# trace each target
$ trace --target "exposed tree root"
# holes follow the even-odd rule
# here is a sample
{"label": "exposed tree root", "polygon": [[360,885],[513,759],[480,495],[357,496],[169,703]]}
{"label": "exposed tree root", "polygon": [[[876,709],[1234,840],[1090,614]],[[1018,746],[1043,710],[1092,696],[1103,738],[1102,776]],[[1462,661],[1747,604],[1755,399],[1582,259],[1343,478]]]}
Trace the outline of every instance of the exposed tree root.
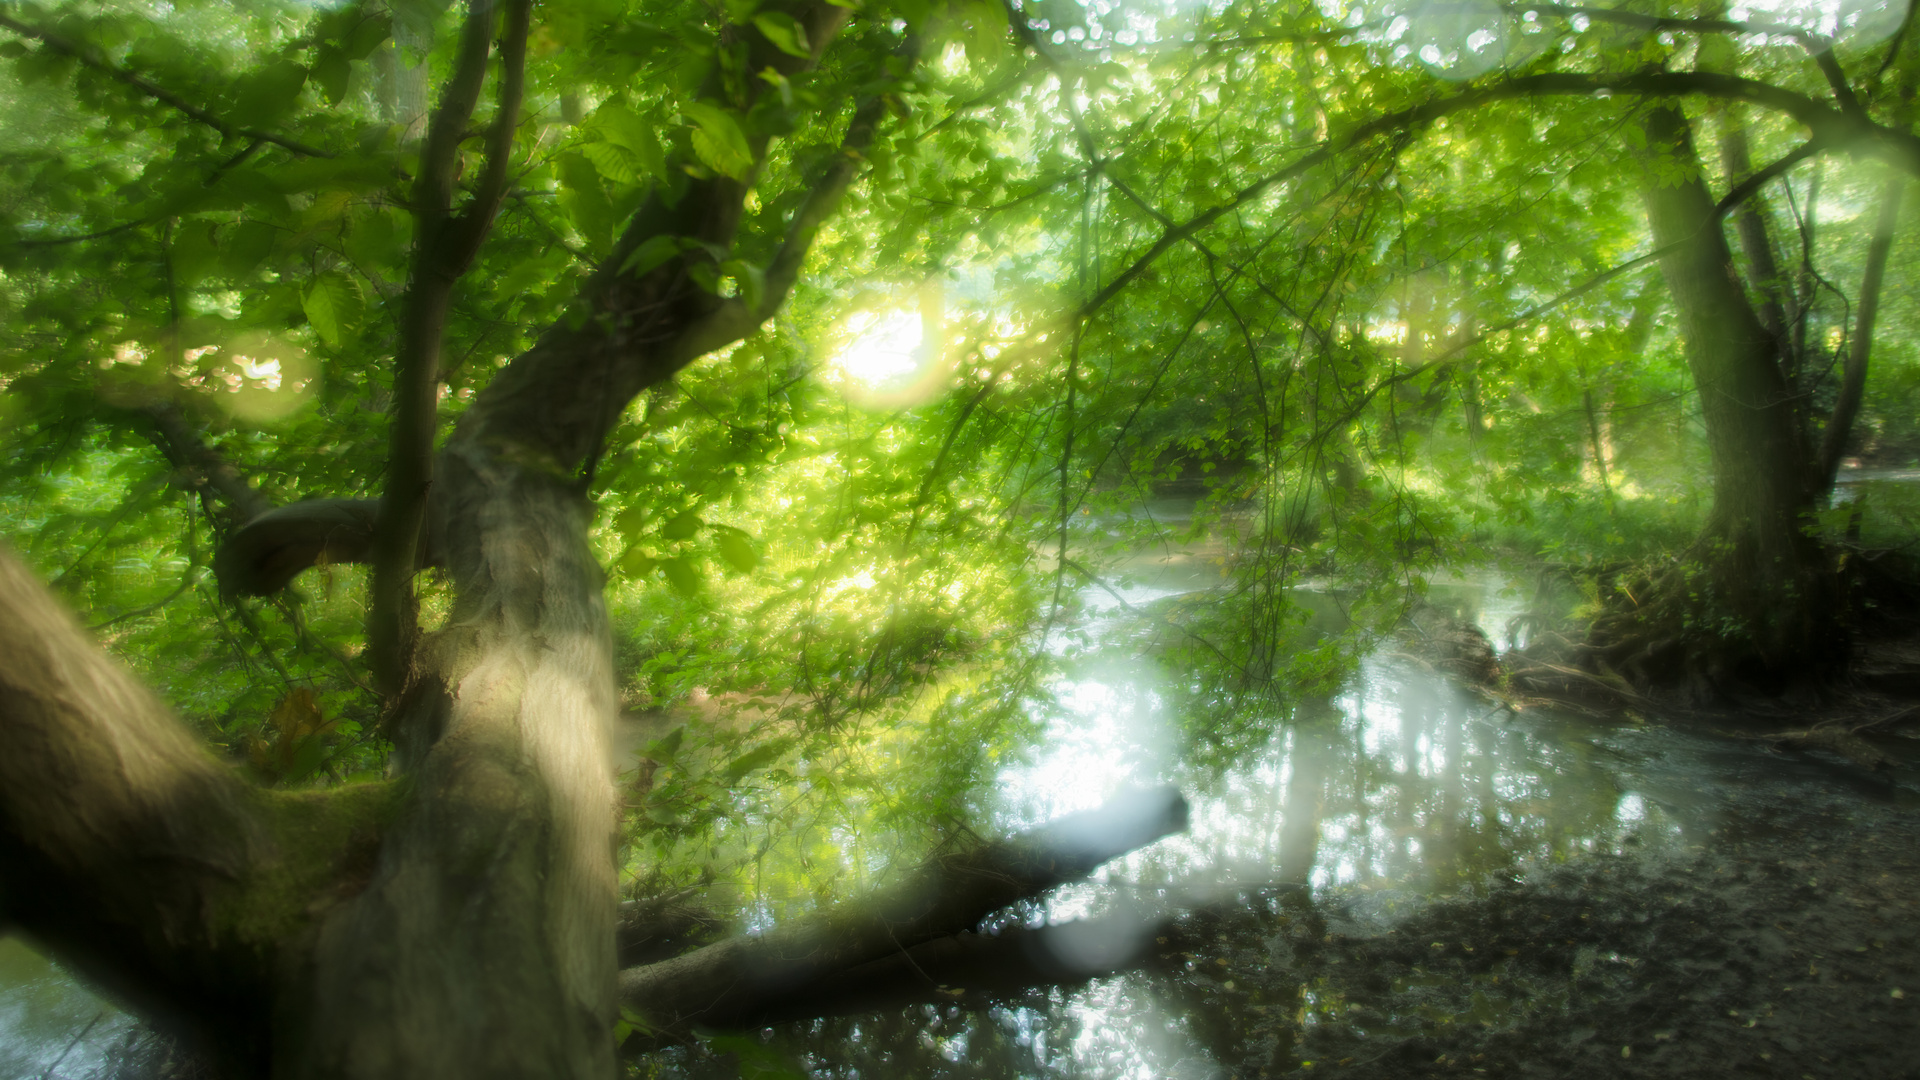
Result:
{"label": "exposed tree root", "polygon": [[1761,740],[1784,749],[1817,750],[1840,755],[1869,770],[1886,769],[1894,760],[1869,741],[1920,719],[1920,571],[1895,553],[1846,550],[1840,555],[1832,602],[1845,604],[1829,621],[1835,641],[1811,652],[1804,667],[1768,667],[1763,650],[1782,639],[1706,623],[1713,584],[1702,585],[1701,569],[1677,563],[1656,574],[1609,567],[1593,572],[1604,606],[1590,621],[1554,620],[1531,612],[1514,621],[1533,631],[1526,644],[1499,656],[1497,677],[1464,681],[1512,708],[1547,706],[1598,716],[1632,713],[1707,724],[1731,736]]}

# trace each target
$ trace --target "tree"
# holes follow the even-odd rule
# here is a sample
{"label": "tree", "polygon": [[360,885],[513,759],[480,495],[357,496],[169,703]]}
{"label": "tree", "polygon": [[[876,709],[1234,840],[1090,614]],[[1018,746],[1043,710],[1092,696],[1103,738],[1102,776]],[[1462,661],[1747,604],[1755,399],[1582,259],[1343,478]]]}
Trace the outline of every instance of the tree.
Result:
{"label": "tree", "polygon": [[[1818,295],[1811,255],[1804,255],[1797,284],[1780,271],[1764,205],[1755,197],[1762,184],[1818,150],[1819,136],[1760,173],[1752,170],[1745,131],[1736,113],[1723,115],[1722,158],[1734,190],[1717,205],[1707,191],[1686,115],[1667,105],[1649,111],[1644,131],[1651,158],[1644,196],[1663,273],[1683,322],[1687,357],[1699,395],[1714,472],[1714,507],[1693,559],[1642,588],[1649,596],[1596,627],[1602,659],[1644,681],[1675,682],[1685,672],[1706,691],[1736,680],[1773,688],[1809,672],[1823,674],[1840,668],[1847,655],[1844,589],[1833,554],[1817,535],[1812,518],[1832,490],[1863,392],[1885,270],[1906,178],[1890,178],[1880,196],[1852,325],[1840,322],[1847,348],[1837,386],[1822,387],[1823,346],[1808,333]],[[1865,115],[1825,40],[1807,42],[1844,107]],[[1916,65],[1909,49],[1885,105],[1903,126],[1911,113]],[[1730,210],[1737,221],[1749,277],[1743,281],[1721,229]],[[1820,416],[1822,390],[1833,395],[1826,416]],[[1811,205],[1802,230],[1813,228]],[[1880,70],[1895,63],[1897,47]]]}
{"label": "tree", "polygon": [[[284,783],[314,776],[319,715],[286,663],[363,691],[359,753],[394,776],[302,790],[258,787],[208,757],[156,699],[103,657],[22,567],[5,567],[9,668],[0,679],[0,851],[6,916],[128,999],[183,1024],[237,1070],[306,1075],[604,1075],[614,1068],[621,1001],[663,1039],[716,1015],[742,1025],[858,997],[859,983],[951,961],[978,919],[1179,825],[1176,798],[938,860],[902,888],[782,929],[619,970],[621,809],[604,730],[619,707],[607,574],[697,592],[702,558],[751,568],[754,538],[708,509],[753,461],[780,455],[807,393],[771,375],[802,351],[766,325],[864,277],[925,282],[994,229],[1035,237],[1031,253],[995,266],[1021,295],[975,309],[940,398],[846,441],[892,464],[861,475],[849,519],[916,568],[916,537],[990,550],[1057,606],[1082,563],[1088,505],[1132,497],[1116,480],[1228,465],[1226,491],[1261,507],[1242,551],[1258,632],[1215,652],[1241,689],[1269,687],[1299,613],[1288,590],[1321,559],[1387,594],[1441,554],[1445,516],[1407,475],[1450,394],[1479,384],[1459,356],[1563,302],[1569,268],[1544,260],[1514,305],[1496,198],[1462,216],[1475,264],[1441,276],[1460,235],[1398,233],[1404,265],[1375,270],[1394,199],[1450,201],[1405,184],[1421,137],[1455,121],[1511,148],[1539,138],[1530,114],[1583,117],[1592,95],[1747,101],[1810,126],[1820,139],[1920,170],[1920,139],[1796,87],[1717,70],[1645,71],[1622,46],[1563,62],[1543,47],[1464,87],[1383,60],[1396,46],[1385,22],[1356,32],[1313,11],[1233,7],[1195,48],[1111,62],[1078,9],[810,3],[535,7],[527,0],[474,0],[447,15],[430,2],[208,11],[165,24],[129,14],[6,9],[14,73],[53,104],[43,130],[18,133],[7,269],[15,320],[9,393],[29,416],[13,458],[21,477],[95,439],[199,501],[182,546],[206,531],[238,654],[280,671],[263,771]],[[815,736],[917,679],[954,651],[897,603],[826,671],[778,669],[822,684]],[[632,403],[716,352],[761,374],[666,478]],[[338,647],[284,587],[304,570],[369,562],[364,637]],[[1410,287],[1422,271],[1486,291],[1465,315]],[[629,908],[627,941],[694,937],[658,908]],[[1390,293],[1403,337],[1389,349],[1372,332]],[[721,770],[737,782],[774,755],[756,746]],[[596,531],[594,496],[616,506],[618,546]],[[1584,239],[1576,198],[1541,215]],[[1548,145],[1569,157],[1590,138],[1569,124]],[[797,616],[798,653],[813,657],[814,625]],[[1338,677],[1337,641],[1319,654],[1321,679]],[[1542,172],[1515,151],[1509,179]]]}

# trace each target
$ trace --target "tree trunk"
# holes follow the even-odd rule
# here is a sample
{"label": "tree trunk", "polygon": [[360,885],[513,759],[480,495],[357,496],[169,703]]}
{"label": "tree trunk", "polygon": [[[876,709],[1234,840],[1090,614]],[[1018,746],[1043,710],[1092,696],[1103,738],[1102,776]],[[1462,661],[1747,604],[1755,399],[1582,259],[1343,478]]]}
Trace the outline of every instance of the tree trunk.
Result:
{"label": "tree trunk", "polygon": [[1852,429],[1864,396],[1886,266],[1895,234],[1907,176],[1896,173],[1888,177],[1880,198],[1874,231],[1869,244],[1851,340],[1835,402],[1823,433],[1815,478],[1821,497],[1830,493],[1852,437]]}
{"label": "tree trunk", "polygon": [[[1700,401],[1713,468],[1713,505],[1708,524],[1686,568],[1658,583],[1658,601],[1645,603],[1627,619],[1650,640],[1676,643],[1687,670],[1718,684],[1732,677],[1774,686],[1782,676],[1823,668],[1844,656],[1838,623],[1838,589],[1825,551],[1806,529],[1815,498],[1812,459],[1778,360],[1778,345],[1749,302],[1700,171],[1686,118],[1675,106],[1652,109],[1646,123],[1649,160],[1644,196],[1655,245],[1666,250],[1659,262],[1681,318],[1686,356]],[[1641,655],[1642,675],[1661,682],[1681,673],[1660,656]],[[1631,661],[1627,650],[1616,647],[1613,659]]]}

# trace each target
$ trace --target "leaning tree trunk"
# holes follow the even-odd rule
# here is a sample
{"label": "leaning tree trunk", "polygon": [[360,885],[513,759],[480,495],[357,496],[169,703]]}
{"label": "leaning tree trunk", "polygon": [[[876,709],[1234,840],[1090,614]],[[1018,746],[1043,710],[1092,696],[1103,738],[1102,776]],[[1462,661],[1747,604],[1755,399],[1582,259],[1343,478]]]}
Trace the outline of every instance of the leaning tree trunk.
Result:
{"label": "leaning tree trunk", "polygon": [[[414,786],[367,889],[326,919],[311,964],[287,987],[305,1012],[298,1026],[276,1045],[285,1074],[315,1077],[607,1077],[616,1071],[615,831],[617,800],[606,739],[617,704],[601,570],[587,540],[593,509],[584,492],[603,441],[628,402],[699,356],[748,334],[779,305],[812,238],[851,180],[853,164],[882,113],[876,100],[856,109],[846,153],[814,187],[767,274],[767,294],[758,310],[701,289],[685,255],[638,275],[626,271],[627,255],[655,237],[691,238],[711,249],[732,249],[750,179],[719,176],[693,185],[670,207],[656,195],[645,203],[581,298],[596,317],[550,328],[481,392],[433,463],[424,526],[452,583],[456,603],[446,625],[411,648],[393,720],[397,765]],[[816,49],[832,39],[846,12],[824,3],[801,9]],[[798,61],[763,45],[756,68],[797,69]]]}
{"label": "leaning tree trunk", "polygon": [[1820,670],[1843,657],[1836,579],[1822,545],[1807,531],[1816,496],[1811,456],[1782,371],[1776,339],[1755,313],[1736,271],[1713,200],[1702,180],[1686,117],[1673,106],[1659,106],[1647,116],[1648,178],[1642,191],[1663,274],[1679,312],[1686,356],[1701,406],[1712,464],[1713,504],[1706,528],[1684,565],[1651,584],[1652,594],[1626,598],[1632,609],[1604,624],[1606,658],[1647,682],[1669,682],[1685,677],[1721,684],[1734,680],[1777,686],[1783,677]]}

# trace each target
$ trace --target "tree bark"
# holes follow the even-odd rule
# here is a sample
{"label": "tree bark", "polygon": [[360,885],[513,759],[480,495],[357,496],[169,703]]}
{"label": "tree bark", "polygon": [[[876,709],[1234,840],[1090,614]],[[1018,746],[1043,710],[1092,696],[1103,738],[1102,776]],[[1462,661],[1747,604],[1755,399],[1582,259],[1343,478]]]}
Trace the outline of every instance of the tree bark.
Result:
{"label": "tree bark", "polygon": [[[381,848],[378,868],[365,891],[327,915],[294,1008],[310,1018],[299,1038],[275,1046],[278,1068],[288,1076],[377,1078],[606,1077],[614,1074],[616,879],[612,853],[618,803],[607,736],[617,704],[601,571],[587,538],[594,509],[585,497],[592,461],[628,401],[700,356],[751,333],[769,313],[707,292],[688,272],[692,259],[733,247],[750,176],[693,181],[671,206],[651,195],[581,296],[588,319],[552,326],[478,395],[435,460],[426,500],[427,530],[439,538],[455,599],[447,624],[421,641],[395,712],[393,767],[409,778],[409,798]],[[799,258],[852,177],[851,157],[834,165],[796,217],[768,278]],[[848,13],[825,1],[794,9],[816,51],[831,42]],[[654,236],[688,238],[684,253],[638,276],[624,266],[626,255]],[[795,74],[812,62],[782,52],[754,34],[746,70]],[[848,140],[863,148],[881,113],[871,101],[857,109]],[[752,144],[756,162],[766,151],[764,135]]]}

